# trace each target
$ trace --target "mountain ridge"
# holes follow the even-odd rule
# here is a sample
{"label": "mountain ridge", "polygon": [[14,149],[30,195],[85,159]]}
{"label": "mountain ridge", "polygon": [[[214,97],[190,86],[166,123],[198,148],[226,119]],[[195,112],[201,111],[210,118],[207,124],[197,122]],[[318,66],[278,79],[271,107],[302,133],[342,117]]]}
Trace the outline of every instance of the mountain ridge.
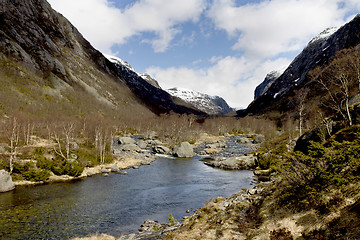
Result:
{"label": "mountain ridge", "polygon": [[251,102],[242,116],[247,115],[261,114],[278,109],[284,109],[280,106],[287,104],[284,96],[295,90],[300,88],[310,81],[312,80],[308,78],[308,73],[316,67],[325,66],[338,51],[357,46],[360,42],[360,38],[358,34],[360,31],[360,13],[354,17],[354,19],[337,29],[337,31],[332,34],[327,29],[320,34],[312,39],[309,43],[303,50],[292,62],[284,72],[272,82],[268,89]]}

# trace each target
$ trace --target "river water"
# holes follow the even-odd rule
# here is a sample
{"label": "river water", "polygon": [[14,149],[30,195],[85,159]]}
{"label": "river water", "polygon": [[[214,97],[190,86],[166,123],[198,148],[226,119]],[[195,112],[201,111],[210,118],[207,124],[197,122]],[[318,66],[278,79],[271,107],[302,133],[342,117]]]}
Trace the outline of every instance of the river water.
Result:
{"label": "river water", "polygon": [[92,233],[105,233],[116,236],[126,233],[136,232],[145,219],[157,220],[161,222],[168,222],[167,218],[171,213],[175,218],[180,219],[187,214],[185,210],[194,210],[202,206],[209,200],[218,196],[226,197],[244,188],[249,188],[253,183],[253,173],[249,171],[228,171],[212,168],[199,161],[198,156],[191,159],[175,159],[161,158],[147,166],[143,166],[139,169],[129,169],[127,175],[111,174],[108,178],[100,175],[69,183],[60,183],[31,187],[17,187],[14,191],[0,194],[0,239],[66,239],[77,236],[85,236]]}

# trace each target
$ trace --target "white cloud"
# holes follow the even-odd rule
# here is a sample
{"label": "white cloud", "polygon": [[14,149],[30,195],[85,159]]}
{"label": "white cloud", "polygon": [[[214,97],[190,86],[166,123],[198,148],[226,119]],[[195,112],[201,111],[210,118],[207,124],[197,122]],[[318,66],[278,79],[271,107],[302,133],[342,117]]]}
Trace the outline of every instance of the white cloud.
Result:
{"label": "white cloud", "polygon": [[[215,0],[208,14],[213,20],[217,28],[224,30],[231,36],[239,39],[232,49],[244,51],[247,56],[258,58],[263,58],[277,56],[278,54],[301,50],[308,41],[315,35],[328,27],[338,26],[344,23],[345,14],[351,10],[355,6],[360,7],[358,1],[354,0],[347,1],[333,0],[281,0],[263,1],[259,3],[237,6],[235,0]],[[341,9],[341,3],[345,3]]]}
{"label": "white cloud", "polygon": [[206,0],[169,0],[165,1],[157,0],[139,0],[125,9],[118,9],[108,0],[49,0],[54,9],[60,12],[71,21],[92,44],[101,51],[110,53],[110,48],[115,44],[123,44],[131,37],[146,32],[154,33],[158,38],[147,40],[152,46],[155,52],[162,52],[166,50],[175,36],[182,31],[175,26],[181,23],[189,21],[197,22],[206,5]]}
{"label": "white cloud", "polygon": [[229,57],[212,57],[211,60],[213,64],[212,66],[206,69],[201,69],[181,67],[172,67],[163,69],[159,67],[150,67],[145,71],[158,80],[163,89],[167,89],[178,86],[194,90],[212,95],[218,95],[224,98],[231,107],[241,107],[245,108],[252,101],[254,94],[254,89],[265,76],[269,72],[275,69],[279,69],[289,64],[289,60],[282,58],[272,61],[269,60],[264,62],[252,61],[244,57],[237,58],[227,56]]}

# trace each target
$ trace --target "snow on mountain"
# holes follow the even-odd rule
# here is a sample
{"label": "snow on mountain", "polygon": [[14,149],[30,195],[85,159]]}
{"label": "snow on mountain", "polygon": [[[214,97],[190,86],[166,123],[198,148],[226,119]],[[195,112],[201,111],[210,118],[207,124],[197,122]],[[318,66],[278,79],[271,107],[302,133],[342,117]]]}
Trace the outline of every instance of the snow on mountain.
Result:
{"label": "snow on mountain", "polygon": [[218,96],[211,96],[207,94],[201,93],[196,91],[183,88],[175,87],[177,88],[173,88],[166,90],[170,95],[183,99],[186,102],[192,105],[198,109],[212,115],[217,114],[223,114],[228,113],[234,111],[234,109],[230,107],[229,106],[224,99]]}
{"label": "snow on mountain", "polygon": [[132,71],[136,73],[136,72],[131,66],[129,63],[117,57],[105,54],[103,54],[108,60],[116,64],[118,64],[126,67]]}
{"label": "snow on mountain", "polygon": [[332,28],[328,28],[323,31],[312,39],[309,43],[310,44],[319,40],[325,40],[335,33],[339,28],[340,27],[330,27]]}
{"label": "snow on mountain", "polygon": [[117,57],[106,54],[103,54],[107,59],[115,64],[117,64],[125,67],[129,70],[133,72],[149,83],[155,87],[160,88],[161,90],[161,88],[156,80],[152,78],[149,74],[145,73],[139,73],[134,70],[129,63]]}
{"label": "snow on mountain", "polygon": [[[164,90],[171,95],[179,98],[190,104],[196,108],[208,114],[223,114],[228,113],[234,111],[226,102],[223,98],[216,96],[212,96],[194,91],[182,88],[174,88],[167,90]],[[133,69],[129,63],[117,57],[105,54],[104,55],[107,59],[115,64],[119,65],[127,71],[137,75],[149,83],[157,88],[161,89],[157,81],[149,75],[145,73],[138,73]]]}

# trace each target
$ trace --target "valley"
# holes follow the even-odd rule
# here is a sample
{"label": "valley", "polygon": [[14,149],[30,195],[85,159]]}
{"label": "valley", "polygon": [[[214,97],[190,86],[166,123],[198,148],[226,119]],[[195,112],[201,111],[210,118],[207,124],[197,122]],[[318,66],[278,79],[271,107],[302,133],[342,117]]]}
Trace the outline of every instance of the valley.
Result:
{"label": "valley", "polygon": [[[263,81],[254,89],[248,89],[255,97],[246,109],[237,110],[229,106],[225,99],[233,99],[234,93],[240,99],[246,95],[241,87],[260,82],[258,71],[262,67],[277,66],[275,56],[249,62],[249,56],[256,57],[260,53],[239,48],[236,56],[208,56],[207,60],[196,59],[186,64],[164,68],[150,66],[146,69],[156,75],[159,80],[147,73],[138,73],[127,60],[103,53],[95,48],[69,20],[52,8],[46,0],[2,0],[0,4],[0,214],[0,239],[7,239],[215,239],[296,239],[300,240],[327,239],[360,239],[360,227],[360,14],[350,14],[343,25],[335,28],[327,28],[313,38],[286,68],[268,73]],[[165,55],[166,51],[174,51],[171,59],[174,63],[186,55],[201,49],[194,41],[197,31],[192,30],[192,34],[171,45],[153,50],[157,55],[152,59],[143,58],[151,63]],[[131,34],[121,41],[138,39],[143,46],[157,47],[166,40],[170,41],[183,31],[167,26],[167,34],[143,30],[149,35]],[[223,31],[205,6],[206,14],[185,20],[193,25],[207,17],[216,26],[216,35]],[[182,81],[190,86],[198,87],[205,82],[200,89],[225,93],[223,97],[184,88],[180,85]],[[121,10],[111,13],[118,17],[148,1],[135,1]],[[163,90],[164,77],[179,84]],[[124,24],[112,27],[116,33],[130,31]],[[183,53],[174,54],[176,46],[192,46]],[[130,57],[137,52],[131,48],[121,54]],[[199,67],[210,61],[213,66],[205,71]],[[240,37],[232,50],[241,43],[249,47]],[[114,50],[122,44],[116,43],[107,49]],[[232,17],[237,14],[224,14],[222,20]],[[233,75],[244,77],[233,83]],[[150,42],[152,33],[160,39]],[[237,30],[222,29],[236,34]],[[288,52],[279,51],[282,58]],[[207,48],[205,52],[218,50]],[[150,26],[150,20],[143,26]],[[234,41],[229,35],[227,41]]]}

